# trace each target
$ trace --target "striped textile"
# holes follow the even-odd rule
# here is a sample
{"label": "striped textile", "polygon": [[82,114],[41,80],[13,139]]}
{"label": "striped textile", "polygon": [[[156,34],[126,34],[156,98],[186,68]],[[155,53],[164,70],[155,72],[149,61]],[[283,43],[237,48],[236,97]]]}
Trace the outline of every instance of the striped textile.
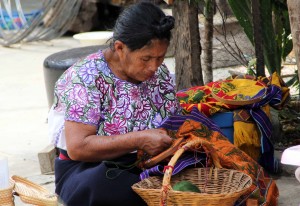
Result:
{"label": "striped textile", "polygon": [[[276,109],[281,109],[290,98],[289,89],[278,75],[275,73],[268,78],[264,77],[257,78],[256,81],[264,82],[267,87],[267,92],[263,89],[251,98],[261,97],[265,92],[264,98],[256,103],[245,105],[234,105],[226,104],[216,100],[211,94],[214,83],[213,81],[203,86],[196,86],[180,91],[176,94],[185,113],[191,112],[196,107],[201,113],[203,113],[209,117],[217,112],[230,111],[234,111],[238,109],[243,109],[247,110],[257,125],[260,135],[260,146],[261,148],[259,162],[262,166],[270,172],[277,173],[278,171],[278,160],[275,159],[274,154],[274,148],[271,140],[273,128],[269,117],[262,108],[265,106],[270,106]],[[254,79],[254,77],[247,76],[240,76],[227,78],[238,79]],[[239,128],[241,131],[243,128]]]}
{"label": "striped textile", "polygon": [[[277,186],[275,182],[264,170],[259,164],[244,152],[235,146],[225,137],[219,132],[219,128],[210,121],[195,108],[191,112],[191,113],[184,118],[177,119],[173,125],[170,118],[162,127],[176,130],[176,134],[171,132],[173,138],[185,138],[186,142],[200,140],[198,144],[190,148],[180,157],[175,166],[172,175],[176,174],[186,167],[193,167],[193,164],[201,163],[204,167],[214,167],[231,169],[246,173],[251,177],[253,182],[246,195],[243,196],[237,203],[241,203],[248,197],[258,199],[259,205],[270,206],[277,205],[278,198],[279,194]],[[150,176],[157,175],[163,175],[164,166],[162,162],[161,164],[144,171],[140,174],[140,178],[144,179]],[[208,125],[201,122],[202,121],[206,122]]]}
{"label": "striped textile", "polygon": [[179,129],[179,128],[187,119],[194,120],[201,123],[206,125],[210,130],[216,131],[220,133],[222,133],[222,132],[218,125],[217,125],[210,119],[194,107],[191,111],[190,113],[183,115],[177,114],[179,115],[172,115],[161,124],[160,128],[165,128],[163,129],[171,130],[175,131]]}
{"label": "striped textile", "polygon": [[274,149],[273,144],[271,140],[273,128],[271,121],[267,114],[262,110],[262,107],[268,104],[271,106],[275,106],[281,103],[282,99],[282,93],[281,88],[275,85],[268,85],[266,96],[259,102],[244,107],[248,109],[255,122],[256,122],[261,134],[261,156],[259,162],[265,169],[271,172],[276,173],[278,172],[278,160],[274,156]]}
{"label": "striped textile", "polygon": [[[211,130],[216,131],[220,133],[222,133],[219,127],[213,122],[203,114],[199,112],[195,107],[189,114],[185,115],[174,115],[168,118],[160,127],[168,130],[177,131],[182,124],[188,119],[194,120],[200,122],[204,124]],[[185,153],[179,158],[177,163],[175,164],[173,173],[171,174],[173,175],[177,174],[179,172],[183,169],[191,165],[193,165],[197,164],[206,160],[206,155],[204,154],[197,154],[197,158],[195,158],[195,154],[193,153]],[[149,169],[144,170],[140,175],[140,179],[142,180],[151,176],[159,175],[163,175],[164,166],[160,164],[153,167]]]}
{"label": "striped textile", "polygon": [[[196,165],[196,164],[200,163],[204,166],[203,167],[205,166],[206,157],[205,153],[198,153],[195,157],[195,154],[190,152],[182,155],[178,160],[174,167],[174,172],[173,170],[172,175],[174,175],[178,173],[185,168],[186,168],[192,165]],[[140,175],[140,179],[142,180],[147,178],[151,176],[163,176],[164,174],[165,165],[160,164],[148,169],[144,170]]]}

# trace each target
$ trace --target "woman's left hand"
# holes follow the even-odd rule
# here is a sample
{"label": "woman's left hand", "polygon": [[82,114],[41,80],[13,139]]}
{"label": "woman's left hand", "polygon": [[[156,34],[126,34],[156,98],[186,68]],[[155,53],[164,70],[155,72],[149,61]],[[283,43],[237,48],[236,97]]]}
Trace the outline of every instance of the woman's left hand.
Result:
{"label": "woman's left hand", "polygon": [[172,139],[169,135],[168,136],[166,131],[161,129],[147,129],[149,130],[140,131],[139,134],[140,137],[138,138],[137,139],[138,148],[142,150],[148,154],[152,156],[156,155],[160,153],[170,147],[172,143]]}

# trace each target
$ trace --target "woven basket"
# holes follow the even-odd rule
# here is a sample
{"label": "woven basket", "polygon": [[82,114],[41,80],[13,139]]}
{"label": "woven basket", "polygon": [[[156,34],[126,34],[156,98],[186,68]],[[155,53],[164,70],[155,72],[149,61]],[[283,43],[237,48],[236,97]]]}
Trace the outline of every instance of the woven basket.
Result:
{"label": "woven basket", "polygon": [[[178,149],[168,164],[170,166],[166,169],[163,177],[153,176],[134,184],[132,188],[136,193],[140,195],[149,206],[167,205],[170,206],[212,206],[233,206],[236,201],[241,195],[245,193],[252,184],[252,180],[250,176],[244,173],[235,170],[211,168],[199,168],[187,169],[176,175],[172,176],[173,167],[178,159],[184,151],[184,147]],[[201,193],[175,191],[171,189],[173,185],[182,180],[190,181],[197,186],[201,191]],[[190,147],[192,145],[200,142],[190,142],[184,146]]]}
{"label": "woven basket", "polygon": [[15,191],[23,202],[29,204],[41,206],[56,206],[58,205],[57,196],[54,194],[49,193],[49,191],[45,189],[45,188],[30,181],[24,178],[15,175],[10,178],[15,181],[15,185],[14,189]]}
{"label": "woven basket", "polygon": [[[212,87],[212,91],[211,94],[213,98],[214,98],[218,101],[226,104],[242,106],[242,105],[246,105],[253,104],[259,102],[266,96],[267,88],[263,83],[250,79],[232,79],[230,80],[224,80],[215,82]],[[258,93],[254,94],[251,95],[253,96],[245,96],[240,94],[238,95],[239,99],[232,99],[233,94],[227,94],[227,92],[234,91],[237,89],[230,89],[226,88],[226,87],[222,89],[223,85],[223,82],[226,86],[226,84],[230,84],[234,86],[235,87],[239,87],[245,89],[255,85],[256,87],[260,87],[262,91],[258,91]]]}
{"label": "woven basket", "polygon": [[15,182],[11,181],[10,180],[9,187],[5,189],[1,189],[0,192],[0,205],[3,206],[14,206],[13,193],[14,183]]}

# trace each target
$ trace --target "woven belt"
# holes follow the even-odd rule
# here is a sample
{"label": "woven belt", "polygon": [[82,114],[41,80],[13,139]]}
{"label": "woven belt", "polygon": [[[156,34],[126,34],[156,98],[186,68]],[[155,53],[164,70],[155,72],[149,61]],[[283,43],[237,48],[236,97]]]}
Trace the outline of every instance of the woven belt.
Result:
{"label": "woven belt", "polygon": [[72,159],[68,156],[67,151],[60,149],[59,152],[60,150],[59,159],[62,160],[70,160]]}

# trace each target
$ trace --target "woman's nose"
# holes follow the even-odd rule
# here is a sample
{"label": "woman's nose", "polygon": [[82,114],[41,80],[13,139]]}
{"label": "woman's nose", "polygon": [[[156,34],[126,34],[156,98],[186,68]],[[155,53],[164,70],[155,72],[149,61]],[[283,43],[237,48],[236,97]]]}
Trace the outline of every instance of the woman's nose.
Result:
{"label": "woman's nose", "polygon": [[153,59],[150,63],[149,68],[149,70],[156,72],[158,68],[162,63],[162,62],[157,59]]}

